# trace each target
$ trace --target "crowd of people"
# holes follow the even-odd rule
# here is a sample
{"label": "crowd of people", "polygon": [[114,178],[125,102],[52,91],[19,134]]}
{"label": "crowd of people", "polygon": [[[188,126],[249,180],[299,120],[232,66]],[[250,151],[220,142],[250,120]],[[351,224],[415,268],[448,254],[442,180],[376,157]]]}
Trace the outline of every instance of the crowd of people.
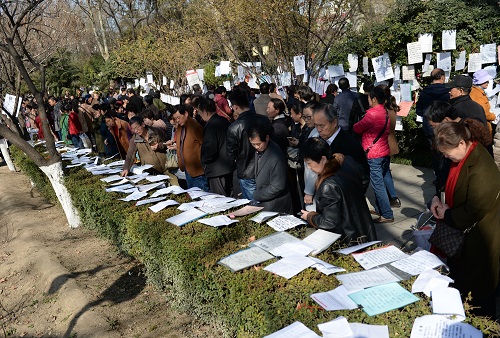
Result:
{"label": "crowd of people", "polygon": [[[391,175],[390,158],[399,152],[395,131],[396,117],[399,107],[386,84],[364,83],[359,93],[353,92],[347,77],[328,87],[324,97],[320,98],[307,86],[289,86],[285,97],[280,95],[275,84],[261,83],[258,92],[242,82],[228,92],[225,87],[211,88],[204,94],[199,86],[193,86],[193,94],[181,95],[179,105],[172,106],[161,102],[159,92],[152,91],[143,97],[130,88],[112,92],[105,96],[98,92],[87,94],[81,91],[61,99],[48,98],[46,107],[51,130],[56,139],[81,147],[87,138],[96,152],[103,157],[125,159],[122,176],[129,175],[133,164],[152,164],[151,174],[169,174],[172,183],[230,196],[248,199],[266,210],[299,215],[313,227],[341,234],[344,243],[372,241],[377,238],[374,223],[394,223],[393,208],[402,207]],[[461,257],[448,260],[457,286],[462,293],[473,291],[474,300],[487,314],[491,314],[495,290],[498,284],[500,255],[500,173],[494,161],[492,144],[494,132],[491,123],[494,119],[484,92],[485,86],[491,78],[481,70],[472,77],[459,74],[446,84],[442,69],[434,69],[431,75],[433,82],[423,90],[416,106],[417,114],[423,117],[423,129],[428,138],[436,177],[436,195],[428,205],[436,219],[445,221],[451,226],[468,232]],[[38,139],[44,139],[35,101],[25,101],[23,107],[28,125],[38,128]],[[365,195],[370,183],[375,195],[374,208],[370,210]],[[485,276],[480,283],[472,275]],[[442,191],[446,192],[446,201],[442,200]]]}

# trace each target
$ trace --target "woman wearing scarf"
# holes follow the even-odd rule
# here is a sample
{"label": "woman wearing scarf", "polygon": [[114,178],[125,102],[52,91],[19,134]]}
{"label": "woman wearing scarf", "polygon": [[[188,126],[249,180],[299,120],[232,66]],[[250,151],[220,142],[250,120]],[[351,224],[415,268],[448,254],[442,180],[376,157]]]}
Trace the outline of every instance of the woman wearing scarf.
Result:
{"label": "woman wearing scarf", "polygon": [[477,306],[471,311],[477,315],[496,316],[495,305],[495,291],[499,281],[500,238],[500,173],[489,153],[481,143],[489,137],[487,129],[475,130],[475,124],[468,122],[463,123],[447,122],[440,124],[435,130],[435,145],[441,153],[452,161],[445,187],[445,201],[436,196],[432,199],[431,211],[438,220],[442,220],[451,227],[463,231],[470,229],[465,235],[465,239],[461,253],[458,257],[448,258],[447,263],[450,269],[450,277],[454,279],[454,285],[461,293],[464,300],[470,291],[472,295],[471,305]]}

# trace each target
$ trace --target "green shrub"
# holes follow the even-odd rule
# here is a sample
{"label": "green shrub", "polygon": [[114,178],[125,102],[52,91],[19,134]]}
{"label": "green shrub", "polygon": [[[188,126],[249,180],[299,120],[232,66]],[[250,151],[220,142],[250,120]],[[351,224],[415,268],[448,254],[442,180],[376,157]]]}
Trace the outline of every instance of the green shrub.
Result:
{"label": "green shrub", "polygon": [[[300,321],[317,332],[317,325],[343,315],[351,322],[389,325],[390,337],[409,337],[415,317],[431,314],[429,301],[424,295],[421,301],[387,313],[370,317],[361,310],[326,312],[310,298],[311,293],[327,291],[339,285],[335,276],[326,276],[314,269],[308,269],[289,280],[274,275],[257,266],[237,273],[230,272],[227,268],[217,265],[217,260],[246,247],[251,237],[260,238],[274,231],[266,225],[256,224],[244,217],[234,226],[214,228],[194,222],[179,228],[165,222],[167,218],[179,212],[172,207],[153,214],[146,206],[135,207],[129,203],[117,200],[118,194],[104,192],[104,183],[81,168],[72,168],[67,173],[66,184],[80,213],[83,225],[96,231],[100,235],[110,240],[122,251],[137,258],[145,265],[149,282],[163,290],[170,304],[176,309],[190,313],[218,328],[224,337],[262,337],[296,321]],[[351,256],[345,256],[334,253],[335,246],[319,255],[320,259],[354,272],[362,269]],[[490,336],[498,336],[498,329],[495,323],[484,318],[471,316],[466,320]],[[290,230],[294,236],[305,237],[305,229]],[[411,288],[412,280],[402,283],[407,289]],[[187,199],[183,196],[168,196],[183,201]],[[39,174],[32,170],[26,174]]]}

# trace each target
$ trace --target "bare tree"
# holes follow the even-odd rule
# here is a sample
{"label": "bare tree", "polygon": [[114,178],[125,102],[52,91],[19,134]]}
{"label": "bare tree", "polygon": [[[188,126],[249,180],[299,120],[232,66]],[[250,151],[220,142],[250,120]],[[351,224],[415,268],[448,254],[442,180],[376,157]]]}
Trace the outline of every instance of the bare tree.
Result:
{"label": "bare tree", "polygon": [[[69,193],[64,185],[64,177],[60,155],[57,151],[53,137],[51,133],[45,109],[43,93],[45,89],[44,79],[45,67],[37,58],[41,54],[36,54],[38,42],[45,41],[45,47],[51,47],[53,31],[44,19],[50,17],[52,21],[58,14],[51,9],[57,7],[49,0],[12,0],[10,1],[1,1],[0,6],[1,15],[0,34],[0,51],[9,56],[16,67],[20,75],[34,97],[37,103],[49,157],[45,158],[17,133],[10,129],[6,125],[0,124],[0,134],[23,151],[44,173],[50,181],[65,213],[70,227],[77,227],[80,223],[79,215],[72,203]],[[41,84],[37,88],[29,70],[36,69],[41,75]]]}

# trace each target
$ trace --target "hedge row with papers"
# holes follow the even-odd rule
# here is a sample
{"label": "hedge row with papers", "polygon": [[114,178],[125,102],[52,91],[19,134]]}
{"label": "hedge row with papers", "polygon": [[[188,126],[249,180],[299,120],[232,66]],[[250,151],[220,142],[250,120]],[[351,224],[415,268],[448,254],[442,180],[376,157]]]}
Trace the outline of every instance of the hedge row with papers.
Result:
{"label": "hedge row with papers", "polygon": [[[343,249],[337,242],[338,234],[317,231],[307,236],[303,222],[294,216],[264,212],[258,207],[248,205],[247,200],[237,200],[192,189],[188,191],[169,185],[167,176],[148,176],[140,166],[125,180],[117,175],[122,162],[99,165],[94,157],[82,150],[64,154],[67,174],[66,182],[84,224],[110,239],[123,251],[136,257],[145,264],[149,281],[164,290],[171,304],[179,310],[190,312],[211,323],[226,337],[318,337],[320,333],[325,337],[458,337],[457,331],[472,337],[497,333],[496,325],[484,318],[468,316],[468,306],[455,289],[447,287],[450,279],[436,270],[445,271],[440,260],[427,251],[419,251],[410,255],[393,246],[384,246],[375,242]],[[37,182],[44,182],[42,173],[20,151],[13,154],[17,164]]]}

